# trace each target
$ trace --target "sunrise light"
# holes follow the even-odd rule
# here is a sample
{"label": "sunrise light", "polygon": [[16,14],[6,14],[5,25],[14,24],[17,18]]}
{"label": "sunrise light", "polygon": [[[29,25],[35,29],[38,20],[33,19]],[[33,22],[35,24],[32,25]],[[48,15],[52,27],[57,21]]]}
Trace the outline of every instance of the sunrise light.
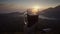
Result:
{"label": "sunrise light", "polygon": [[34,6],[32,10],[32,12],[35,16],[37,14],[40,8],[39,6]]}

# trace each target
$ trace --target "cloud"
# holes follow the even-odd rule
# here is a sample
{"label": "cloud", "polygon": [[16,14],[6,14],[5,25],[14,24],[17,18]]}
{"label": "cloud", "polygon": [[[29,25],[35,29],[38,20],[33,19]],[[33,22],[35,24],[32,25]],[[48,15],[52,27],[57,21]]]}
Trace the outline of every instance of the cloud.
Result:
{"label": "cloud", "polygon": [[18,11],[19,12],[24,11],[23,7],[19,5],[11,4],[4,4],[0,3],[0,13],[5,13],[14,12]]}
{"label": "cloud", "polygon": [[0,13],[4,13],[7,12],[5,13],[9,12],[13,12],[14,8],[12,7],[15,5],[11,4],[0,4]]}

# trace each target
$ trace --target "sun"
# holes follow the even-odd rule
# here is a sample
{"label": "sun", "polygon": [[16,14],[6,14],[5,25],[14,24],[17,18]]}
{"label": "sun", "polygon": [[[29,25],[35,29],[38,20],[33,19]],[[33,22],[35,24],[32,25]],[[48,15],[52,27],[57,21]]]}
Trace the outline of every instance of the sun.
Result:
{"label": "sun", "polygon": [[34,9],[40,9],[40,6],[33,6]]}
{"label": "sun", "polygon": [[39,6],[33,6],[32,13],[36,15],[38,12],[40,8]]}

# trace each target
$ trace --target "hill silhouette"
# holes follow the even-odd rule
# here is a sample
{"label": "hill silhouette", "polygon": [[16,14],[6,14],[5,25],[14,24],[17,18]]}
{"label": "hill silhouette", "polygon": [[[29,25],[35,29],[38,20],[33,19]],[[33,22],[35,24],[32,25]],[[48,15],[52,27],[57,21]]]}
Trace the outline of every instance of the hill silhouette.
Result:
{"label": "hill silhouette", "polygon": [[18,32],[23,31],[24,20],[23,22],[24,19],[23,14],[18,12],[14,12],[12,13],[0,14],[0,31],[3,32]]}
{"label": "hill silhouette", "polygon": [[42,11],[40,14],[41,15],[52,18],[56,18],[59,19],[60,18],[59,14],[60,16],[60,5],[58,6],[57,6],[53,8],[51,7]]}
{"label": "hill silhouette", "polygon": [[[53,8],[51,7],[40,12],[40,16],[39,21],[40,25],[39,23],[39,27],[43,29],[46,28],[51,28],[52,30],[53,31],[50,31],[56,33],[54,34],[59,33],[60,29],[60,5],[58,6],[57,6]],[[41,16],[42,14],[42,18]],[[54,31],[55,31],[56,32],[54,32]]]}

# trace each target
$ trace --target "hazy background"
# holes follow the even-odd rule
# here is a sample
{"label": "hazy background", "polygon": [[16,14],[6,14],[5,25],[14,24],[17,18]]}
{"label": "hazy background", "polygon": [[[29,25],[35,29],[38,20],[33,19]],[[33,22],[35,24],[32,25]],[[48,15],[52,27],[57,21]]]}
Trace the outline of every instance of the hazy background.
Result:
{"label": "hazy background", "polygon": [[23,32],[23,28],[25,24],[24,23],[24,16],[25,18],[24,13],[26,10],[35,6],[39,6],[40,10],[39,15],[39,23],[37,24],[37,28],[40,32],[41,31],[43,30],[41,29],[50,28],[53,30],[51,32],[57,33],[60,32],[60,0],[0,0],[0,31],[3,32]]}
{"label": "hazy background", "polygon": [[0,13],[4,13],[15,12],[15,11],[18,12],[22,12],[29,8],[31,8],[35,6],[40,6],[40,10],[42,10],[50,7],[54,7],[58,5],[60,5],[60,0],[0,0]]}

